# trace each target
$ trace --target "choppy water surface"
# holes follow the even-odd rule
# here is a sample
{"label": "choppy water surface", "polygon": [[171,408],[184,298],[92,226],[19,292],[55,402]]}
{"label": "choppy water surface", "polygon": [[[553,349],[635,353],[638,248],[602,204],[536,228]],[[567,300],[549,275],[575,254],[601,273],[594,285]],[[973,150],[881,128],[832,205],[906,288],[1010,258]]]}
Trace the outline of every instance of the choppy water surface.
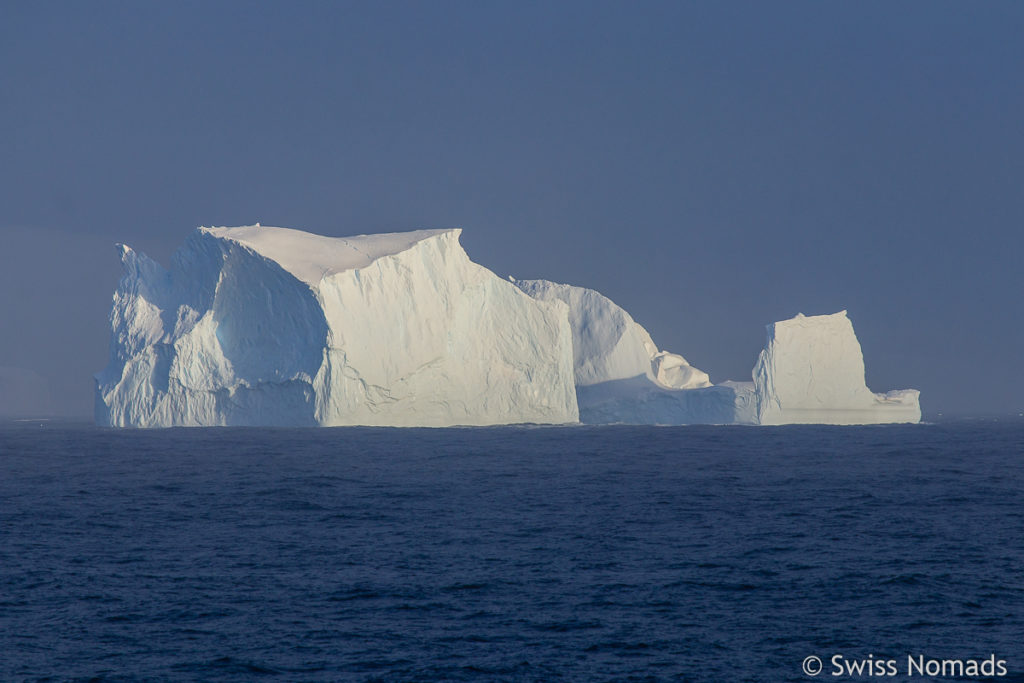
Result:
{"label": "choppy water surface", "polygon": [[1024,678],[1024,421],[873,427],[508,428],[437,430],[344,429],[111,431],[80,425],[9,423],[0,427],[0,680],[173,680],[390,681],[807,680],[800,663],[811,654],[826,662],[820,680],[854,680],[831,675],[830,657],[838,653],[849,659],[926,657],[1006,659],[1010,681]]}

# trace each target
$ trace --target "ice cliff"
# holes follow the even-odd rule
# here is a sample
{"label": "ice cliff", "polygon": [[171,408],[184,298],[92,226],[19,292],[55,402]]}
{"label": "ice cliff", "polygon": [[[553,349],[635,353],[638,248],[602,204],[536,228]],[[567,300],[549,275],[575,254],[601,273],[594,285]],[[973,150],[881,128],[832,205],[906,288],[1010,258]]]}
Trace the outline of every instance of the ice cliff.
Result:
{"label": "ice cliff", "polygon": [[690,389],[710,386],[708,375],[699,369],[693,367],[681,356],[665,351],[659,351],[646,329],[636,323],[626,311],[595,290],[541,280],[517,280],[509,279],[531,297],[543,301],[560,301],[567,304],[572,335],[575,381],[577,386],[587,386],[615,380],[644,376],[662,388]]}
{"label": "ice cliff", "polygon": [[713,387],[706,373],[690,365],[683,356],[658,349],[648,332],[623,309],[595,290],[541,280],[517,280],[510,278],[522,290],[540,301],[561,301],[567,304],[572,335],[574,366],[580,421],[586,423],[681,424],[708,423],[750,423],[754,421],[753,405],[749,389],[730,386]]}
{"label": "ice cliff", "polygon": [[862,351],[845,312],[825,316],[798,317],[768,326],[768,339],[753,371],[753,381],[711,384],[708,374],[690,365],[683,356],[658,349],[648,332],[620,307],[594,290],[540,280],[504,280],[470,260],[459,244],[460,230],[432,230],[341,238],[257,225],[237,228],[198,228],[174,255],[168,269],[123,245],[118,246],[125,272],[113,297],[110,363],[96,378],[96,420],[102,425],[147,427],[185,425],[357,425],[432,426],[531,423],[747,424],[916,422],[921,418],[917,390],[874,394],[865,386]]}
{"label": "ice cliff", "polygon": [[335,238],[258,225],[238,228],[199,228],[174,255],[169,270],[125,246],[119,246],[125,273],[113,298],[110,364],[97,376],[96,417],[99,424],[118,426],[228,425],[362,425],[429,426],[576,422],[578,414],[574,389],[571,333],[564,303],[537,301],[469,259],[459,243],[460,229]]}
{"label": "ice cliff", "polygon": [[915,390],[896,390],[883,394],[871,392],[866,385],[862,351],[845,310],[831,315],[809,316],[798,315],[794,318],[769,325],[766,345],[760,354],[753,371],[756,399],[756,421],[760,424],[811,423],[854,424],[900,422],[918,422],[920,418],[919,392]]}

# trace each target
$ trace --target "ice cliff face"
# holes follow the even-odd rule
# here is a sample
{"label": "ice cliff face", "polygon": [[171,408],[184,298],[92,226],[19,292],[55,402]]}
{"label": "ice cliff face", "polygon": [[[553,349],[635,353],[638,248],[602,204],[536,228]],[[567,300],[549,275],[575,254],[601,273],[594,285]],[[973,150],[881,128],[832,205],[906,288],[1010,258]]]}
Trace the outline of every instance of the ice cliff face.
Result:
{"label": "ice cliff face", "polygon": [[567,304],[572,332],[574,365],[580,420],[585,423],[676,424],[702,424],[751,423],[754,419],[751,390],[746,387],[727,386],[713,387],[706,373],[690,365],[683,356],[658,349],[648,332],[623,309],[595,290],[541,280],[513,280],[516,286],[540,301],[561,301]]}
{"label": "ice cliff face", "polygon": [[610,381],[643,376],[660,387],[675,389],[692,389],[710,386],[708,375],[699,369],[693,367],[681,356],[665,351],[659,351],[647,331],[632,319],[626,311],[595,290],[541,280],[512,280],[519,288],[536,299],[543,301],[561,301],[567,304],[572,332],[575,379],[577,386],[588,386]]}
{"label": "ice cliff face", "polygon": [[854,424],[920,421],[919,392],[915,390],[899,390],[881,394],[872,393],[865,384],[865,370],[861,348],[845,310],[835,314],[808,317],[801,315],[769,325],[767,342],[753,370],[756,400],[756,419],[759,424],[807,423]]}
{"label": "ice cliff face", "polygon": [[370,425],[425,426],[576,422],[578,414],[574,389],[571,333],[564,303],[536,301],[469,259],[459,244],[460,230],[438,230],[332,239],[289,229],[255,227],[198,229],[175,254],[169,270],[124,246],[120,247],[125,272],[113,300],[110,363],[97,377],[96,422],[116,426],[231,425]]}

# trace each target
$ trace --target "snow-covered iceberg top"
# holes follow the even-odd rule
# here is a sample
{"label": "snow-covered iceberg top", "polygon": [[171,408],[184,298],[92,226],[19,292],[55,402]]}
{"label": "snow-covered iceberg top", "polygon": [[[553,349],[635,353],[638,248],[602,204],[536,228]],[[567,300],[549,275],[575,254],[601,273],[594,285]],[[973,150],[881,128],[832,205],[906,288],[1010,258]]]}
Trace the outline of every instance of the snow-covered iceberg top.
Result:
{"label": "snow-covered iceberg top", "polygon": [[462,232],[459,228],[426,230],[345,237],[328,237],[288,228],[256,226],[198,228],[198,232],[220,239],[238,243],[275,262],[298,279],[316,288],[322,280],[346,271],[366,268],[378,259],[399,254],[413,248],[420,242],[448,234],[457,241]]}

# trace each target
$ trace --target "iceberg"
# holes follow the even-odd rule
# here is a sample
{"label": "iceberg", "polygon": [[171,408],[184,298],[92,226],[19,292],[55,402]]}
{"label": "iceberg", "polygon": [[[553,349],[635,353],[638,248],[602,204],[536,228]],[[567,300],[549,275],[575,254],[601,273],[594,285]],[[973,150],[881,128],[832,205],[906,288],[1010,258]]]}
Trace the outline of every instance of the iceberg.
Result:
{"label": "iceberg", "polygon": [[767,341],[757,360],[753,373],[756,401],[756,420],[758,424],[814,423],[825,424],[859,424],[920,422],[919,391],[910,389],[878,393],[871,392],[866,385],[862,350],[844,309],[832,315],[806,316],[799,314],[791,319],[774,323],[767,327]]}
{"label": "iceberg", "polygon": [[574,387],[571,333],[565,303],[536,300],[469,259],[459,243],[460,229],[329,238],[295,230],[256,226],[197,229],[174,255],[169,270],[124,245],[118,245],[125,271],[113,299],[110,359],[106,368],[96,376],[96,420],[100,425],[143,427],[226,425],[352,425],[431,426],[577,422],[578,412]]}
{"label": "iceberg", "polygon": [[169,269],[124,245],[117,245],[125,272],[112,299],[110,359],[106,368],[96,375],[96,422],[104,426],[133,427],[240,425],[306,425],[437,426],[529,423],[742,424],[919,422],[919,392],[911,389],[875,394],[866,387],[862,351],[845,311],[825,316],[800,316],[768,325],[768,339],[748,382],[711,383],[709,375],[678,354],[659,349],[648,332],[621,307],[595,290],[543,280],[505,280],[470,260],[459,243],[461,229],[437,230],[332,238],[289,229],[255,226],[197,229],[173,255]]}

